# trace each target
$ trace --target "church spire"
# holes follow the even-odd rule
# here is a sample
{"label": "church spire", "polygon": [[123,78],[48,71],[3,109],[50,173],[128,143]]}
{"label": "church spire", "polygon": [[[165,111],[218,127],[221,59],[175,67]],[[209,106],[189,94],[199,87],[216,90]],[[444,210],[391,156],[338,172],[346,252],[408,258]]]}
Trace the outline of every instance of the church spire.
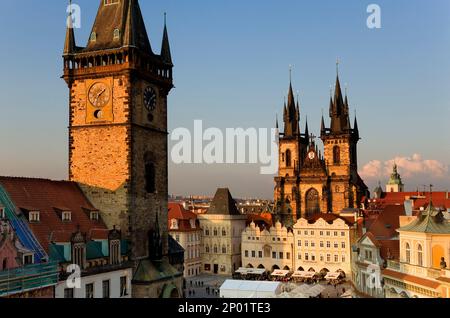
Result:
{"label": "church spire", "polygon": [[64,55],[67,55],[75,53],[76,45],[74,31],[73,25],[72,8],[72,1],[70,0],[69,2],[69,6],[70,12],[68,17],[67,18],[67,27],[65,41],[64,51]]}
{"label": "church spire", "polygon": [[353,130],[354,132],[355,138],[359,140],[360,138],[358,125],[356,113],[355,115],[354,126]]}
{"label": "church spire", "polygon": [[162,43],[161,50],[161,57],[163,61],[164,62],[173,66],[169,38],[167,28],[167,15],[168,14],[164,13],[164,30]]}
{"label": "church spire", "polygon": [[131,46],[135,47],[136,46],[134,32],[134,28],[132,14],[132,7],[131,3],[128,7],[126,19],[124,35],[123,40],[123,45],[126,46]]}
{"label": "church spire", "polygon": [[338,134],[349,133],[351,130],[349,113],[348,100],[347,93],[345,97],[345,102],[343,96],[338,72],[336,79],[334,95],[331,99],[330,104],[330,115],[331,119],[330,130],[331,133]]}
{"label": "church spire", "polygon": [[290,73],[290,80],[288,92],[287,105],[285,102],[284,117],[284,135],[287,137],[291,137],[299,134],[299,119],[300,113],[299,104],[298,100],[296,105],[292,84],[292,71],[291,67],[289,71]]}
{"label": "church spire", "polygon": [[308,123],[308,119],[306,116],[306,121],[305,132],[305,136],[308,141],[309,135],[309,128]]}
{"label": "church spire", "polygon": [[322,113],[321,124],[321,136],[325,136],[326,134],[326,130],[324,118],[323,114]]}

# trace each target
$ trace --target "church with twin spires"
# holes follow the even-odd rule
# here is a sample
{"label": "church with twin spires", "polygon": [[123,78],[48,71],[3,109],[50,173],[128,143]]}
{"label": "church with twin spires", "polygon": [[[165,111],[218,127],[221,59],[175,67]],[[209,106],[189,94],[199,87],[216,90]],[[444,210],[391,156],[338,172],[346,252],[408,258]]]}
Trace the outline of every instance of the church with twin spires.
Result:
{"label": "church with twin spires", "polygon": [[295,99],[291,82],[289,88],[287,101],[284,106],[283,113],[284,130],[280,133],[279,148],[279,170],[275,180],[274,198],[275,202],[275,213],[283,225],[290,227],[301,218],[309,218],[320,213],[327,213],[340,214],[342,210],[349,208],[359,208],[362,197],[368,195],[368,189],[358,173],[357,150],[357,145],[360,139],[358,124],[355,116],[353,127],[350,122],[348,95],[343,96],[340,83],[339,75],[337,75],[334,94],[330,99],[329,111],[330,123],[328,128],[322,115],[320,138],[323,144],[323,154],[321,150],[315,136],[310,134],[308,123],[302,133],[300,126],[300,101]]}

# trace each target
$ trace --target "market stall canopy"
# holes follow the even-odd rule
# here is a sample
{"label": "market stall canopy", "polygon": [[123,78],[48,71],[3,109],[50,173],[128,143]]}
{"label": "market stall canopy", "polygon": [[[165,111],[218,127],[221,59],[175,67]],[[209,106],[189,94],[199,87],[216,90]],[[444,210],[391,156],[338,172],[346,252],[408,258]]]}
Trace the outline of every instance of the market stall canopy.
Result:
{"label": "market stall canopy", "polygon": [[275,276],[282,277],[286,277],[289,273],[289,271],[287,270],[276,270],[270,275]]}
{"label": "market stall canopy", "polygon": [[236,269],[236,273],[243,274],[243,275],[247,274],[250,269],[251,268],[244,268],[243,267],[239,268],[237,271]]}
{"label": "market stall canopy", "polygon": [[336,272],[334,273],[328,273],[325,277],[326,280],[332,280],[339,279],[341,276],[342,275],[341,272]]}
{"label": "market stall canopy", "polygon": [[220,288],[220,294],[221,298],[268,298],[277,296],[281,294],[281,290],[282,284],[278,282],[253,281],[233,280],[226,280]]}
{"label": "market stall canopy", "polygon": [[264,274],[267,271],[264,269],[254,269],[250,268],[250,270],[249,268],[247,274],[260,275]]}
{"label": "market stall canopy", "polygon": [[318,274],[316,272],[304,271],[295,271],[292,277],[297,278],[312,278]]}

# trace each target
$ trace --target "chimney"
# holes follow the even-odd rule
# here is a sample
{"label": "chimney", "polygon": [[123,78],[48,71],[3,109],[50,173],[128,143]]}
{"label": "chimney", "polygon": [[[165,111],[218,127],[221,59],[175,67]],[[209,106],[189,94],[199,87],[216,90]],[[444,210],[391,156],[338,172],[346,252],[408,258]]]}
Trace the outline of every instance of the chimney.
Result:
{"label": "chimney", "polygon": [[413,201],[409,199],[407,200],[405,200],[404,203],[405,212],[406,216],[412,216],[413,214]]}

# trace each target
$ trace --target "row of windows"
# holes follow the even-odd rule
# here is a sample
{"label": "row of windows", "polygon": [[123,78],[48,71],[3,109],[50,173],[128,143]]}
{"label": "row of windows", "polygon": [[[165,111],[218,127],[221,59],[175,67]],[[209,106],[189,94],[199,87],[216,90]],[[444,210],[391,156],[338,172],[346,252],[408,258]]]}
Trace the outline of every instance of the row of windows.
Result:
{"label": "row of windows", "polygon": [[[261,251],[251,251],[251,257],[254,258],[263,258],[263,252]],[[244,253],[245,253],[245,257],[249,257],[250,253],[247,249]]]}
{"label": "row of windows", "polygon": [[[331,263],[331,262],[338,263],[340,262],[345,263],[346,261],[346,256],[342,254],[340,258],[338,254],[334,254],[332,258],[332,254],[325,254],[327,255],[320,254],[319,256],[319,260],[320,262],[324,262]],[[304,253],[304,256],[302,253],[298,253],[298,260],[309,261],[316,261],[316,255],[313,253]]]}
{"label": "row of windows", "polygon": [[[39,223],[40,221],[40,211],[30,211],[28,214],[28,221],[31,223]],[[62,222],[71,222],[72,220],[72,212],[70,211],[62,211],[59,216]],[[98,221],[99,219],[99,212],[97,211],[91,211],[90,210],[89,215],[90,220],[94,221]],[[5,218],[3,214],[2,215],[2,210],[0,210],[0,219]]]}
{"label": "row of windows", "polygon": [[[338,237],[339,235],[339,233],[341,237],[344,237],[346,232],[345,231],[341,231],[340,233],[338,231],[333,231],[333,234],[332,231],[319,231],[319,235],[322,236],[331,236]],[[315,231],[311,230],[312,231],[304,230],[305,231],[298,230],[297,233],[299,235],[309,236],[313,236],[315,235]]]}
{"label": "row of windows", "polygon": [[[120,279],[120,297],[124,297],[129,295],[128,286],[128,280],[127,276],[121,276]],[[102,298],[111,298],[111,293],[110,286],[111,288],[110,280],[106,280],[102,282]],[[95,294],[95,289],[94,283],[90,283],[85,285],[85,298],[89,299],[94,298]],[[64,298],[74,298],[74,288],[66,288],[64,291]]]}
{"label": "row of windows", "polygon": [[[221,251],[222,254],[227,254],[228,250],[226,246],[222,246]],[[215,245],[212,250],[215,254],[219,253],[219,249],[217,245]],[[210,247],[207,244],[205,247],[205,253],[210,253],[211,251]]]}
{"label": "row of windows", "polygon": [[[421,244],[419,244],[418,243],[416,252],[417,258],[416,263],[418,266],[422,266],[424,265],[423,260],[423,248]],[[411,257],[412,253],[410,244],[408,243],[405,244],[406,257],[405,262],[411,264],[412,257],[411,259]]]}
{"label": "row of windows", "polygon": [[[192,233],[187,236],[187,241],[190,242],[200,241],[200,234],[198,233]],[[180,243],[180,235],[178,234],[176,235],[175,236],[175,240]]]}
{"label": "row of windows", "polygon": [[188,260],[198,258],[200,257],[200,249],[198,248],[191,249],[193,248],[187,248],[185,252],[185,259]]}
{"label": "row of windows", "polygon": [[[304,246],[305,247],[316,247],[316,242],[314,241],[310,241],[306,240],[302,242],[300,239],[297,244],[299,248],[300,247]],[[345,249],[346,247],[346,243],[342,241],[340,245],[339,242],[335,242],[333,243],[333,247],[336,249],[340,248]],[[320,248],[324,248],[325,246],[325,245],[324,241],[320,241],[319,244]],[[332,245],[330,241],[327,241],[326,244],[326,248],[331,248]]]}
{"label": "row of windows", "polygon": [[[218,236],[219,234],[219,230],[216,228],[214,228],[212,233],[214,233],[211,235],[215,236]],[[210,230],[208,229],[210,228],[206,228],[204,231],[205,236],[210,236],[211,234]],[[223,228],[221,232],[222,236],[227,236],[227,231]]]}

